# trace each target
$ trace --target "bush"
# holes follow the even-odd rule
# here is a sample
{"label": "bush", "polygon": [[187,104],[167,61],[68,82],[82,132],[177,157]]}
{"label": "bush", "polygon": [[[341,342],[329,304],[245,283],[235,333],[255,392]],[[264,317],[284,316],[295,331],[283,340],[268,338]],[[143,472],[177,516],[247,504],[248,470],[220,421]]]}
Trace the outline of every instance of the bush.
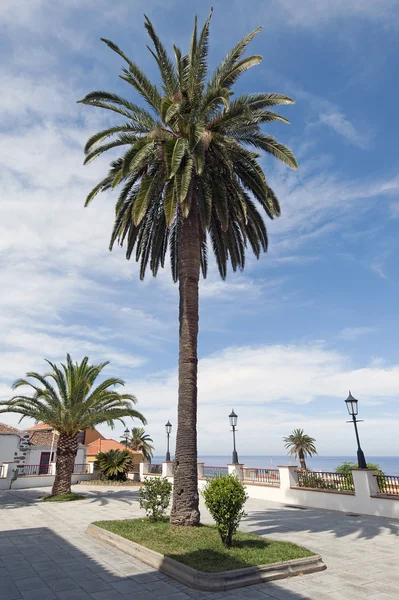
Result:
{"label": "bush", "polygon": [[241,519],[245,514],[243,507],[248,498],[244,486],[234,474],[220,475],[208,481],[202,493],[206,506],[216,523],[217,528],[222,541],[225,547],[229,548],[234,544],[232,539],[238,528]]}
{"label": "bush", "polygon": [[98,452],[95,464],[95,467],[100,469],[101,477],[111,481],[126,481],[127,477],[127,473],[131,467],[132,463],[132,455],[130,451],[126,450],[121,451],[119,450],[110,450],[107,452]]}
{"label": "bush", "polygon": [[138,492],[140,508],[144,508],[147,516],[149,520],[154,522],[162,519],[169,505],[172,489],[172,484],[165,478],[160,478],[145,478],[143,486]]}
{"label": "bush", "polygon": [[[352,470],[357,469],[358,469],[358,467],[357,463],[346,461],[343,462],[343,463],[336,468],[336,472],[339,473],[348,474],[352,475]],[[368,469],[372,469],[376,471],[378,475],[384,475],[384,472],[380,469],[378,464],[368,463],[367,462],[367,467]]]}

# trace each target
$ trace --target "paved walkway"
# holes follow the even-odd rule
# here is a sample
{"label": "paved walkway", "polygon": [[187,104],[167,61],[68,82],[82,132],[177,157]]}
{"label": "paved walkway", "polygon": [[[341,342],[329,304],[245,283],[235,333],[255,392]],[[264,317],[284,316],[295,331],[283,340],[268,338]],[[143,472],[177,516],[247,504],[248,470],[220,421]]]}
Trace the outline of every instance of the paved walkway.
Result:
{"label": "paved walkway", "polygon": [[[116,550],[95,541],[84,533],[87,525],[94,520],[132,518],[141,514],[137,501],[137,492],[131,488],[94,488],[90,486],[75,486],[75,491],[83,492],[89,497],[86,501],[63,504],[45,504],[37,502],[38,497],[49,490],[41,489],[0,492],[0,600],[187,600],[191,598],[238,600],[248,599],[271,600],[349,600],[353,599],[390,600],[399,598],[399,521],[380,518],[351,516],[339,513],[310,509],[302,510],[257,500],[249,500],[243,529],[280,540],[290,540],[304,545],[321,554],[328,568],[325,572],[219,593],[200,592],[189,588]],[[209,518],[203,509],[203,522],[209,522]]]}

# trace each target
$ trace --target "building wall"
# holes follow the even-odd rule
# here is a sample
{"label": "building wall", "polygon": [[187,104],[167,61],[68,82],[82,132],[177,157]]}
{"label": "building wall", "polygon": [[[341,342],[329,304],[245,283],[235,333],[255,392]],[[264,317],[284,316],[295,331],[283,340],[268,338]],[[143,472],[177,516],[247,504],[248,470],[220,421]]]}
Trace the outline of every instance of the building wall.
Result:
{"label": "building wall", "polygon": [[14,461],[14,457],[16,452],[18,453],[19,447],[20,437],[15,434],[0,434],[0,464],[4,462],[9,462]]}
{"label": "building wall", "polygon": [[[50,446],[46,447],[31,447],[29,454],[29,459],[26,464],[35,465],[39,465],[42,452],[50,452],[51,448]],[[81,445],[78,449],[75,461],[75,464],[86,464],[86,447]],[[55,460],[56,458],[56,452],[55,454]]]}
{"label": "building wall", "polygon": [[85,434],[84,441],[85,445],[87,445],[94,441],[98,439],[105,439],[105,437],[99,432],[94,428],[90,428],[85,430]]}

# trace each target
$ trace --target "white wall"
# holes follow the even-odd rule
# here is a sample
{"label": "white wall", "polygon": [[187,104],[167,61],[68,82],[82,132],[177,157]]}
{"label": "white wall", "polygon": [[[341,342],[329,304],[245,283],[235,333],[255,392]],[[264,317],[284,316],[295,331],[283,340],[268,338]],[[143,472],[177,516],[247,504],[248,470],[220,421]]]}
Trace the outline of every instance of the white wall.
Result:
{"label": "white wall", "polygon": [[16,434],[0,434],[0,465],[4,462],[14,462],[15,452],[19,453],[19,447],[20,437]]}
{"label": "white wall", "polygon": [[[36,465],[40,465],[40,459],[42,452],[50,452],[51,447],[47,447],[43,446],[44,447],[32,447],[29,452],[29,457],[25,464]],[[87,446],[79,446],[75,460],[75,464],[81,465],[86,463],[86,458]],[[56,452],[54,452],[55,458],[56,460]]]}

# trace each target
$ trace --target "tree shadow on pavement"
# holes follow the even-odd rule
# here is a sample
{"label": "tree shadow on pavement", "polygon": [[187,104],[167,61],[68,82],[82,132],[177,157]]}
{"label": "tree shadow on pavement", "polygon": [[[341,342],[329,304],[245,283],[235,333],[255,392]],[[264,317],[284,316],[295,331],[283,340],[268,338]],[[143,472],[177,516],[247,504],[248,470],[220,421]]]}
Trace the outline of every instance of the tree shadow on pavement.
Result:
{"label": "tree shadow on pavement", "polygon": [[314,509],[310,508],[302,509],[284,506],[279,507],[263,510],[250,510],[244,522],[249,531],[262,535],[298,532],[309,533],[329,533],[338,538],[342,538],[356,534],[356,538],[372,539],[387,531],[396,536],[399,536],[399,519],[393,519],[333,511]]}
{"label": "tree shadow on pavement", "polygon": [[218,598],[225,596],[248,598],[276,598],[282,600],[307,600],[311,597],[288,590],[275,583],[265,583],[220,593],[203,593],[189,588],[166,575],[149,567],[114,548],[98,542],[86,535],[74,534],[73,538],[68,540],[45,526],[25,529],[0,530],[0,600],[94,600],[124,600],[136,598],[142,600],[154,600],[162,598],[172,598],[179,600],[186,598]]}

